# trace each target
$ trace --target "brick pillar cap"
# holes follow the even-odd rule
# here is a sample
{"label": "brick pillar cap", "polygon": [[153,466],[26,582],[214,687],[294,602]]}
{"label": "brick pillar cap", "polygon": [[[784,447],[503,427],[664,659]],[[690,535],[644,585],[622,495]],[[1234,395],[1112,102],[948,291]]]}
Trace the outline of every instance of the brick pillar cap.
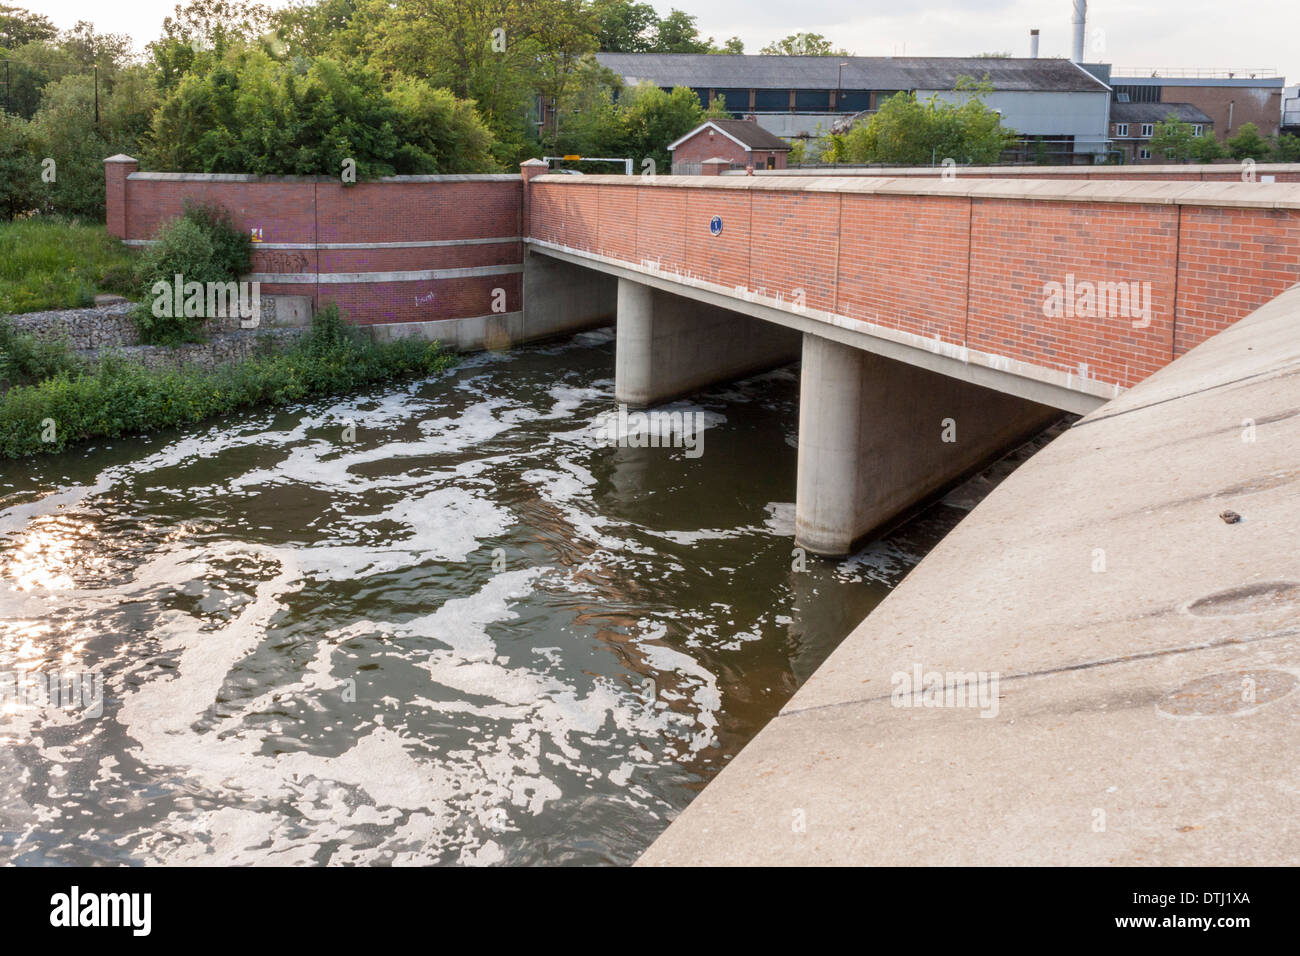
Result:
{"label": "brick pillar cap", "polygon": [[534,158],[526,161],[520,164],[521,167],[538,167],[536,166],[548,167],[548,163],[540,159]]}
{"label": "brick pillar cap", "polygon": [[703,161],[702,165],[721,165],[725,164],[729,165],[731,161],[729,159],[721,157],[715,157]]}
{"label": "brick pillar cap", "polygon": [[104,163],[133,163],[138,165],[138,160],[125,154],[116,154],[116,155],[109,157],[104,160]]}

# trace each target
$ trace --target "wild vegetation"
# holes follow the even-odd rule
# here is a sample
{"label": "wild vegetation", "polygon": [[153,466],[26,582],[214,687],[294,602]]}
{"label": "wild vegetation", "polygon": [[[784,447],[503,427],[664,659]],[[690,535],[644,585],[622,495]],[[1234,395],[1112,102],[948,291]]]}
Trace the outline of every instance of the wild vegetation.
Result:
{"label": "wild vegetation", "polygon": [[0,314],[8,314],[89,306],[98,291],[130,295],[136,288],[130,252],[120,240],[108,235],[103,225],[59,217],[43,217],[0,224]]}
{"label": "wild vegetation", "polygon": [[248,234],[235,226],[224,209],[188,203],[183,215],[163,225],[155,243],[143,252],[135,267],[135,286],[142,303],[133,315],[144,342],[152,344],[175,344],[199,339],[205,319],[217,317],[205,313],[195,314],[183,309],[154,310],[153,303],[158,295],[157,288],[172,289],[175,275],[183,276],[186,283],[225,283],[237,281],[251,269],[251,240]]}
{"label": "wild vegetation", "polygon": [[[90,367],[71,360],[56,346],[45,346],[46,357],[9,360],[10,367],[25,362],[22,373],[11,372],[13,385],[0,394],[0,457],[13,458],[58,451],[95,438],[112,438],[197,423],[209,418],[260,405],[278,405],[322,395],[345,393],[372,383],[433,374],[449,366],[455,359],[433,343],[408,339],[387,343],[373,343],[363,332],[347,325],[334,305],[316,315],[310,333],[290,348],[210,370],[149,368],[111,355]],[[0,362],[7,344],[20,339],[0,321]]]}

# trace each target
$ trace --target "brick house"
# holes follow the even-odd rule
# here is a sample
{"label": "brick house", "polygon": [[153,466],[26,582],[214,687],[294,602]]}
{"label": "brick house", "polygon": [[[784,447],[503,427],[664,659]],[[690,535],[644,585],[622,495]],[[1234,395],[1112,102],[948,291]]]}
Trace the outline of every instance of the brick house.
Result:
{"label": "brick house", "polygon": [[719,158],[728,160],[731,168],[742,169],[751,165],[758,169],[785,169],[790,144],[749,120],[711,119],[667,146],[672,158],[672,174],[677,175],[699,175],[704,161]]}
{"label": "brick house", "polygon": [[1111,104],[1110,123],[1114,148],[1123,152],[1125,163],[1162,163],[1167,161],[1158,154],[1154,154],[1149,145],[1157,124],[1165,120],[1171,113],[1175,113],[1181,121],[1191,124],[1195,136],[1214,135],[1214,121],[1208,114],[1192,104],[1163,102],[1133,103],[1116,102]]}

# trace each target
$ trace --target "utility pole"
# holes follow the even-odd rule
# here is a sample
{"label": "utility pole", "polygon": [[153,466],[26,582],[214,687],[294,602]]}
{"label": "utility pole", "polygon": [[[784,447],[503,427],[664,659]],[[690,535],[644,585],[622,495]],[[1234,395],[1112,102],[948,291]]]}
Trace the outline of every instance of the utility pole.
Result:
{"label": "utility pole", "polygon": [[98,91],[98,68],[96,64],[94,68],[94,121],[97,129],[100,121]]}

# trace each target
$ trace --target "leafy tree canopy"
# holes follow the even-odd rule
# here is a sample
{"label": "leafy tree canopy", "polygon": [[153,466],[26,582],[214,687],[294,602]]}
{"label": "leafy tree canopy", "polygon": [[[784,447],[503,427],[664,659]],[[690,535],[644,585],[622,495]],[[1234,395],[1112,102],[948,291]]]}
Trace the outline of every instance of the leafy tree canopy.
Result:
{"label": "leafy tree canopy", "polygon": [[187,74],[160,105],[153,122],[152,147],[145,157],[155,168],[211,172],[340,175],[346,160],[353,160],[358,179],[397,174],[451,173],[492,169],[491,136],[471,104],[414,77],[389,77],[387,85],[377,70],[324,57],[278,60],[261,50],[243,49],[229,55],[205,74]]}
{"label": "leafy tree canopy", "polygon": [[835,138],[834,160],[840,162],[918,165],[935,163],[950,158],[960,164],[982,165],[995,162],[1016,139],[1016,131],[1002,125],[1000,115],[985,104],[984,97],[992,92],[991,84],[962,76],[953,94],[945,96],[934,95],[922,103],[910,91],[896,94],[865,122],[854,126],[849,132]]}
{"label": "leafy tree canopy", "polygon": [[772,42],[761,48],[759,53],[768,55],[807,56],[851,56],[854,55],[845,49],[833,47],[830,40],[818,33],[800,32]]}
{"label": "leafy tree canopy", "polygon": [[16,6],[0,4],[0,48],[11,50],[31,42],[46,41],[54,39],[59,32],[47,17]]}

